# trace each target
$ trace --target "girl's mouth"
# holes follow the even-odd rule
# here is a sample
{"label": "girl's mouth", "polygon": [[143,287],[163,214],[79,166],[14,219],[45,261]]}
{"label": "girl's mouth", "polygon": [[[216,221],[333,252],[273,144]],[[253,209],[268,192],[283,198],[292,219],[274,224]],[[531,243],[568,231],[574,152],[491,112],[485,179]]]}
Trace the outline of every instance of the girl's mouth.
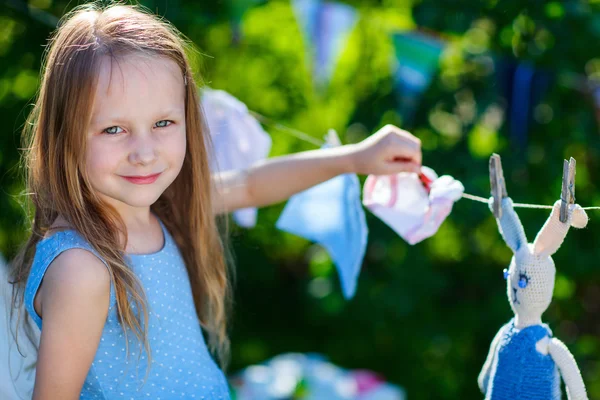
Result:
{"label": "girl's mouth", "polygon": [[123,178],[132,183],[137,184],[150,184],[155,182],[161,174],[162,173],[157,173],[157,174],[142,176],[122,176]]}

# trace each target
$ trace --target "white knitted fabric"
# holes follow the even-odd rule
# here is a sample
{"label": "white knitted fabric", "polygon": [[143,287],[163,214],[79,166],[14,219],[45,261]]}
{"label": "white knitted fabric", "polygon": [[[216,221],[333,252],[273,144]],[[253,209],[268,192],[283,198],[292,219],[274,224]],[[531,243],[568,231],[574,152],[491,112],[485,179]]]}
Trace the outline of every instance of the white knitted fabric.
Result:
{"label": "white knitted fabric", "polygon": [[559,340],[553,337],[548,344],[548,351],[557,365],[567,389],[567,395],[569,400],[587,400],[588,398],[584,384],[578,367],[574,358],[566,346]]}
{"label": "white knitted fabric", "polygon": [[[568,219],[566,223],[559,222],[561,200],[555,202],[550,216],[538,234],[533,244],[528,244],[523,227],[514,209],[511,198],[504,198],[502,202],[502,217],[497,220],[499,230],[508,246],[513,250],[514,256],[508,269],[507,292],[511,307],[515,314],[515,325],[518,329],[541,324],[541,316],[548,307],[552,298],[556,268],[551,257],[561,245],[570,227],[582,228],[586,226],[588,221],[587,213],[578,205],[574,204],[568,206]],[[575,360],[567,348],[557,339],[553,338],[537,345],[537,350],[545,354],[550,354],[558,367],[566,386],[569,399],[587,399],[585,387]],[[490,199],[490,210],[492,203]]]}
{"label": "white knitted fabric", "polygon": [[[517,323],[521,325],[541,322],[541,316],[550,304],[552,297],[556,270],[551,255],[555,253],[562,243],[571,225],[580,228],[587,226],[588,217],[584,210],[578,205],[574,204],[569,206],[567,224],[559,221],[560,205],[560,200],[555,203],[550,216],[538,234],[533,244],[528,244],[522,225],[512,206],[511,198],[504,198],[502,204],[502,217],[497,220],[500,231],[505,241],[515,254],[508,269],[507,292],[511,306],[517,318]],[[526,287],[522,288],[519,284],[523,279],[526,283]]]}

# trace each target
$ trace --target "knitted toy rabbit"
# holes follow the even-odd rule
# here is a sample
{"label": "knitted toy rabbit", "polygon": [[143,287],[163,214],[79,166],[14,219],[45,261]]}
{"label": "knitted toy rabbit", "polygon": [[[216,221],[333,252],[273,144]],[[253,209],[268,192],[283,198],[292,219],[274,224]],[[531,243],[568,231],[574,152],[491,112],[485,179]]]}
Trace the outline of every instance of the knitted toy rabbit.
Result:
{"label": "knitted toy rabbit", "polygon": [[584,210],[578,205],[569,205],[567,223],[559,222],[560,200],[556,202],[549,218],[538,234],[533,244],[528,244],[522,225],[513,207],[512,200],[507,197],[502,200],[502,209],[501,218],[497,218],[499,229],[505,241],[514,253],[510,266],[504,273],[507,283],[507,292],[510,304],[516,317],[502,327],[493,339],[488,356],[478,379],[478,383],[487,400],[517,400],[521,399],[534,400],[555,400],[561,398],[560,376],[564,381],[569,399],[587,399],[586,390],[575,360],[565,345],[559,340],[552,337],[552,333],[548,326],[541,321],[542,314],[548,307],[552,298],[556,270],[551,255],[555,253],[562,243],[570,226],[581,228],[586,226],[588,218]]}

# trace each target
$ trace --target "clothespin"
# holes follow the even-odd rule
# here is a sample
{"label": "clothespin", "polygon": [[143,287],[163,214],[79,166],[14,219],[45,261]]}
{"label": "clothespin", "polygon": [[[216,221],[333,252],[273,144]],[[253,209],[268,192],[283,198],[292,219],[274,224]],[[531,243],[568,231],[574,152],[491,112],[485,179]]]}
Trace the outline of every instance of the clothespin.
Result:
{"label": "clothespin", "polygon": [[493,207],[492,207],[495,218],[501,218],[502,214],[502,210],[501,203],[502,199],[507,197],[507,193],[500,156],[498,154],[494,154],[490,157],[489,166],[491,192],[493,199]]}
{"label": "clothespin", "polygon": [[561,196],[560,221],[566,223],[568,219],[568,206],[575,203],[575,186],[576,164],[576,160],[571,157],[569,161],[564,160],[563,167],[562,190]]}
{"label": "clothespin", "polygon": [[341,146],[341,141],[335,129],[329,129],[325,137],[325,141],[328,146],[332,147],[336,147]]}

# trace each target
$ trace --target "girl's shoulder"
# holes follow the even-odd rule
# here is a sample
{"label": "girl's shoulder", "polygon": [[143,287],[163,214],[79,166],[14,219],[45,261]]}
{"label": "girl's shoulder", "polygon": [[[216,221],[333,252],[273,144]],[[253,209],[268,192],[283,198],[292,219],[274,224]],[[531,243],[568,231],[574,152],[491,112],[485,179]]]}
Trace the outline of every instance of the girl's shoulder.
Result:
{"label": "girl's shoulder", "polygon": [[[93,285],[87,289],[94,290],[94,285],[105,285],[109,282],[109,308],[115,304],[115,295],[107,264],[90,244],[76,231],[67,227],[63,227],[48,234],[37,244],[25,290],[25,307],[36,324],[41,328],[42,319],[35,309],[36,296],[44,283],[44,288],[53,289],[51,282],[65,286],[71,283],[78,283],[78,288],[82,288],[87,285]],[[51,268],[52,273],[48,273]]]}

